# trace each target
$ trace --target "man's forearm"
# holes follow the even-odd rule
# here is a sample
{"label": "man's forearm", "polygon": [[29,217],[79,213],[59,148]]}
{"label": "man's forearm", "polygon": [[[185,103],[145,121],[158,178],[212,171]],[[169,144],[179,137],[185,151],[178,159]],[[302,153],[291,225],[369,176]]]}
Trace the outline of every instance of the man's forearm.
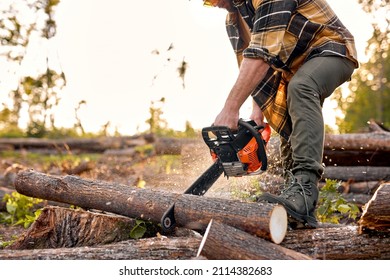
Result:
{"label": "man's forearm", "polygon": [[225,107],[234,110],[239,110],[243,103],[244,103],[251,93],[265,76],[269,68],[269,66],[263,59],[244,58],[241,64],[239,74],[237,79],[227,99],[226,100]]}

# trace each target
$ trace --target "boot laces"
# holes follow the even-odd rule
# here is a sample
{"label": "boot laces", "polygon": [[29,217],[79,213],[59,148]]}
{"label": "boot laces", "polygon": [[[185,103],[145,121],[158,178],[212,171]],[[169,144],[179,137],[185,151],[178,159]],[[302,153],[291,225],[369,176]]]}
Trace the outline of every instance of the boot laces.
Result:
{"label": "boot laces", "polygon": [[287,199],[292,196],[296,196],[294,195],[299,194],[303,197],[306,209],[307,216],[308,214],[309,216],[308,209],[309,209],[307,200],[307,196],[311,196],[312,192],[310,183],[308,184],[303,184],[297,180],[297,179],[292,172],[287,170],[286,172],[288,177],[288,183],[284,183],[284,189],[280,195],[286,199]]}

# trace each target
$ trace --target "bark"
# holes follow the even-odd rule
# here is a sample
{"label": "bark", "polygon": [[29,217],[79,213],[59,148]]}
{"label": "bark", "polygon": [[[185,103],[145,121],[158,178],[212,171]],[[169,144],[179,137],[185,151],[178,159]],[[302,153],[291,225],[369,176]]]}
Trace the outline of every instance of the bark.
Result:
{"label": "bark", "polygon": [[371,132],[369,133],[356,133],[335,135],[333,134],[326,134],[324,143],[325,149],[334,150],[345,150],[368,151],[390,151],[390,132]]}
{"label": "bark", "polygon": [[343,227],[325,228],[309,229],[289,231],[280,246],[302,253],[314,259],[341,260],[386,260],[390,259],[390,233],[377,233],[373,232],[361,234],[358,226],[341,226]]}
{"label": "bark", "polygon": [[[389,166],[390,151],[378,151],[356,150],[344,150],[324,149],[323,159],[323,163],[327,166]],[[389,139],[390,142],[390,136]]]}
{"label": "bark", "polygon": [[73,151],[94,152],[103,152],[109,149],[120,149],[143,145],[151,141],[151,138],[146,136],[135,136],[133,137],[107,137],[85,138],[54,139],[24,138],[4,138],[0,139],[0,148],[3,147],[8,150],[12,149],[15,150],[25,149],[34,150],[53,150],[61,153]]}
{"label": "bark", "polygon": [[14,250],[0,250],[0,259],[3,260],[187,260],[196,257],[196,251],[199,246],[201,239],[196,237],[156,237],[137,240],[128,240],[110,244],[93,247],[60,248],[52,249]]}
{"label": "bark", "polygon": [[168,192],[156,191],[148,189],[141,189],[119,184],[97,181],[87,180],[74,176],[56,177],[33,171],[23,171],[18,174],[15,183],[16,190],[22,194],[43,199],[66,203],[88,209],[94,209],[114,213],[133,218],[139,218],[156,222],[160,222],[163,215],[170,205],[175,201],[175,218],[178,226],[204,231],[211,219],[222,221],[227,224],[277,243],[282,241],[287,230],[287,217],[285,209],[281,206],[267,203],[252,203],[223,199],[176,194]]}
{"label": "bark", "polygon": [[369,181],[375,181],[388,180],[390,173],[390,166],[373,167],[369,166],[338,166],[336,167],[326,167],[324,173],[323,178],[338,180],[347,181],[351,180],[356,182]]}
{"label": "bark", "polygon": [[88,212],[80,209],[74,210],[66,208],[54,207],[45,207],[38,218],[30,227],[25,234],[9,247],[9,249],[42,249],[68,247],[92,246],[111,243],[129,239],[129,235],[136,223],[134,219],[122,216]]}
{"label": "bark", "polygon": [[209,224],[198,251],[198,256],[203,256],[208,259],[219,260],[308,260],[310,258],[302,254],[265,240],[227,225],[212,220]]}
{"label": "bark", "polygon": [[385,230],[390,231],[390,207],[389,203],[390,199],[390,183],[385,183],[380,186],[371,199],[363,208],[363,212],[359,223],[361,230],[369,229],[370,230]]}

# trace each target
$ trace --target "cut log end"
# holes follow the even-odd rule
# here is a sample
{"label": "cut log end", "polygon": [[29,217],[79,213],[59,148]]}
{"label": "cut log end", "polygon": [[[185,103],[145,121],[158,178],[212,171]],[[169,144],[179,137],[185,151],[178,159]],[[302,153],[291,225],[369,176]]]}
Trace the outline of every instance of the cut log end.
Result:
{"label": "cut log end", "polygon": [[213,219],[211,219],[206,229],[202,239],[200,245],[198,249],[197,256],[195,257],[200,257],[201,255],[201,253],[205,244],[211,228],[213,221]]}
{"label": "cut log end", "polygon": [[288,223],[287,213],[284,207],[280,205],[276,205],[273,210],[271,214],[270,223],[269,225],[271,237],[272,241],[276,244],[280,244],[283,240],[285,237],[287,231]]}

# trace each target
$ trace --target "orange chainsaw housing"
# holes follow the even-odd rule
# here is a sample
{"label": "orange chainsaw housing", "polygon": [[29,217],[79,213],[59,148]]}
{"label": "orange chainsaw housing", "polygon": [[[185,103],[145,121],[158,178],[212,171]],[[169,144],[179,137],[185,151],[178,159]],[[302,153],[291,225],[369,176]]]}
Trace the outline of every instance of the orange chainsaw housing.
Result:
{"label": "orange chainsaw housing", "polygon": [[[245,147],[237,153],[238,157],[243,164],[247,164],[248,168],[247,170],[248,174],[252,173],[260,169],[262,164],[261,163],[259,159],[257,154],[258,146],[256,139],[253,137]],[[267,123],[263,130],[262,128],[261,135],[265,142],[265,145],[269,141],[271,133],[271,129],[269,125]]]}
{"label": "orange chainsaw housing", "polygon": [[[247,167],[247,175],[257,171],[261,168],[262,164],[259,158],[257,153],[258,149],[258,145],[256,140],[253,136],[246,146],[239,151],[238,151],[237,155],[241,163],[245,164]],[[259,131],[266,145],[270,139],[271,133],[271,129],[268,123],[267,125],[266,123],[265,127],[260,130]],[[218,157],[215,152],[211,152],[211,154],[213,161],[217,161]]]}

